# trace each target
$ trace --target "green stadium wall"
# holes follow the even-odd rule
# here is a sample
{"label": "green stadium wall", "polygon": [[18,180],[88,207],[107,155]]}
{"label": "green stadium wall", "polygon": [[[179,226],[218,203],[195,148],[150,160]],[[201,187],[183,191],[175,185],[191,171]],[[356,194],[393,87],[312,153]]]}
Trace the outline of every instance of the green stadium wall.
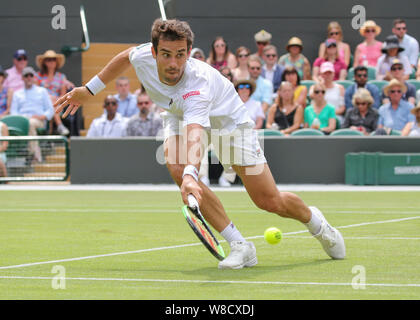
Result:
{"label": "green stadium wall", "polygon": [[[392,137],[345,137],[267,137],[263,142],[264,151],[274,177],[277,183],[282,184],[345,184],[345,154],[352,152],[416,153],[420,152],[420,138]],[[162,141],[157,141],[153,138],[97,139],[80,138],[76,137],[71,139],[70,146],[70,171],[72,184],[160,184],[173,183],[164,164],[160,164],[157,159],[161,159],[161,149]]]}

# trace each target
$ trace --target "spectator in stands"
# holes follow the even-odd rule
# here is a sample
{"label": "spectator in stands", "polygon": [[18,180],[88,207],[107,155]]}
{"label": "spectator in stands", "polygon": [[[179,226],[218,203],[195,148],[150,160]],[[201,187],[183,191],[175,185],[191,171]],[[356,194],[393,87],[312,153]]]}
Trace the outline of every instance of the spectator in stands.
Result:
{"label": "spectator in stands", "polygon": [[[30,66],[23,69],[22,76],[24,83],[24,88],[15,91],[13,95],[10,113],[13,115],[19,115],[27,117],[29,120],[29,135],[37,135],[37,128],[46,128],[46,122],[52,119],[54,114],[54,109],[50,98],[47,89],[46,89],[35,84],[36,82],[35,77],[36,71]],[[35,161],[41,162],[42,160],[41,151],[37,142],[38,141],[32,141],[29,146]]]}
{"label": "spectator in stands", "polygon": [[376,67],[378,60],[382,53],[381,51],[382,49],[383,43],[375,39],[381,32],[381,27],[371,20],[367,20],[362,26],[359,30],[359,33],[366,39],[357,46],[354,54],[354,58],[353,67],[361,66],[370,67]]}
{"label": "spectator in stands", "polygon": [[377,110],[373,108],[374,100],[369,90],[361,87],[356,90],[356,91],[352,97],[352,103],[355,107],[347,110],[342,128],[350,128],[350,129],[362,132],[364,135],[368,135],[376,130],[379,115]]}
{"label": "spectator in stands", "polygon": [[[404,83],[407,89],[407,90],[403,95],[402,99],[409,102],[410,103],[414,106],[415,106],[416,96],[416,89],[414,85],[405,81],[405,78],[404,65],[399,59],[395,58],[396,59],[393,59],[391,63],[390,74],[390,78],[392,79],[396,79],[402,83]],[[381,97],[382,104],[385,104],[390,102],[389,97],[385,96],[384,92],[382,92]]]}
{"label": "spectator in stands", "polygon": [[244,103],[246,107],[251,118],[255,123],[254,129],[261,129],[263,126],[263,122],[265,118],[265,115],[260,102],[253,99],[251,99],[251,95],[255,92],[256,88],[256,84],[253,80],[249,80],[243,79],[244,80],[239,80],[235,82],[235,88],[239,96]]}
{"label": "spectator in stands", "polygon": [[263,57],[263,48],[271,43],[272,35],[268,32],[264,30],[261,30],[254,35],[254,39],[257,47],[257,52],[252,55],[255,56],[259,58],[261,64],[265,63],[264,62]]}
{"label": "spectator in stands", "polygon": [[12,99],[13,91],[4,87],[4,82],[8,75],[6,71],[0,65],[0,118],[4,117],[10,113],[10,108]]}
{"label": "spectator in stands", "polygon": [[230,68],[226,66],[220,69],[220,73],[227,78],[230,82],[234,82],[234,80],[232,72]]}
{"label": "spectator in stands", "polygon": [[336,129],[336,123],[335,108],[327,103],[325,99],[326,88],[323,83],[316,83],[311,89],[310,95],[311,97],[311,105],[307,106],[304,111],[304,128],[310,128],[320,130],[325,134],[329,134]]}
{"label": "spectator in stands", "polygon": [[204,62],[206,61],[205,55],[203,50],[199,48],[193,48],[191,51],[190,57],[200,60]]}
{"label": "spectator in stands", "polygon": [[273,94],[276,92],[280,85],[284,68],[277,64],[278,55],[277,52],[277,48],[273,45],[266,45],[263,50],[263,56],[264,64],[262,68],[261,76],[271,82],[273,86]]}
{"label": "spectator in stands", "polygon": [[392,130],[405,131],[410,125],[409,123],[415,120],[414,116],[411,112],[413,105],[403,100],[402,97],[407,90],[406,86],[401,82],[396,79],[392,79],[388,85],[384,89],[385,95],[390,97],[390,102],[381,106],[379,110],[378,128],[376,131],[376,135],[383,135],[390,134]]}
{"label": "spectator in stands", "polygon": [[390,72],[392,62],[395,58],[399,59],[402,63],[404,67],[404,79],[407,80],[412,72],[412,68],[408,59],[406,55],[403,53],[404,49],[400,46],[398,38],[394,35],[391,35],[386,38],[384,48],[383,46],[382,53],[383,53],[379,59],[376,68],[376,80],[386,80],[388,81],[392,79]]}
{"label": "spectator in stands", "polygon": [[419,55],[419,44],[417,40],[413,37],[407,34],[407,28],[405,20],[401,19],[395,19],[393,23],[392,33],[397,36],[401,47],[404,48],[404,53],[408,58],[412,68],[416,69]]}
{"label": "spectator in stands", "polygon": [[127,136],[156,136],[161,128],[162,130],[162,120],[159,114],[156,113],[151,110],[153,103],[147,93],[141,93],[137,98],[137,105],[140,113],[134,115],[128,120],[127,127]]}
{"label": "spectator in stands", "polygon": [[[351,50],[349,44],[343,42],[343,33],[341,25],[337,21],[333,21],[328,24],[327,31],[327,38],[336,40],[339,58],[348,66],[350,64]],[[326,47],[325,42],[320,44],[318,57],[324,57],[325,55]]]}
{"label": "spectator in stands", "polygon": [[283,134],[287,135],[301,128],[301,126],[303,123],[303,118],[304,108],[300,105],[294,101],[294,90],[293,85],[289,82],[282,82],[279,87],[277,97],[274,104],[269,109],[267,118],[266,127],[268,129],[276,129],[280,130]]}
{"label": "spectator in stands", "polygon": [[24,49],[19,49],[14,53],[13,58],[13,67],[6,70],[8,76],[6,80],[3,84],[5,88],[10,89],[14,91],[24,88],[24,83],[22,79],[22,72],[24,68],[28,66],[28,55]]}
{"label": "spectator in stands", "polygon": [[[40,71],[35,76],[39,86],[44,87],[48,91],[50,98],[53,104],[61,96],[67,92],[67,86],[71,87],[67,80],[66,76],[57,70],[61,69],[64,65],[65,61],[65,56],[62,54],[58,54],[52,50],[47,50],[45,53],[36,57],[36,64]],[[54,114],[53,118],[57,128],[57,132],[61,135],[68,135],[70,132],[63,124],[59,114]],[[50,128],[51,133],[54,128]]]}
{"label": "spectator in stands", "polygon": [[370,93],[374,101],[370,107],[378,110],[381,105],[382,105],[380,96],[381,94],[377,86],[373,84],[368,83],[368,71],[367,67],[358,65],[354,70],[354,79],[355,83],[351,85],[346,89],[345,94],[345,106],[347,110],[354,108],[353,101],[353,97],[356,92],[359,88],[363,88],[367,89]]}
{"label": "spectator in stands", "polygon": [[328,61],[322,64],[320,68],[320,72],[326,92],[325,93],[324,98],[328,104],[334,107],[337,119],[340,124],[344,121],[345,105],[344,94],[345,96],[345,90],[343,86],[339,84],[334,81],[334,72],[335,72],[333,64]]}
{"label": "spectator in stands", "polygon": [[411,109],[411,113],[415,116],[415,120],[411,122],[409,122],[409,125],[405,127],[402,131],[402,136],[414,136],[419,137],[420,135],[420,101],[415,108]]}
{"label": "spectator in stands", "polygon": [[282,82],[286,81],[287,82],[291,83],[293,87],[293,102],[296,103],[304,108],[305,108],[307,104],[307,100],[308,90],[306,86],[300,84],[300,75],[299,75],[297,70],[293,66],[289,66],[285,68],[285,69],[282,76]]}
{"label": "spectator in stands", "polygon": [[337,47],[337,43],[335,39],[330,38],[325,41],[325,45],[326,49],[325,51],[325,55],[316,59],[313,65],[313,79],[317,82],[322,82],[323,80],[321,76],[320,69],[321,65],[325,62],[329,62],[332,63],[335,71],[333,80],[345,80],[347,75],[347,66],[344,61],[339,58]]}
{"label": "spectator in stands", "polygon": [[[0,141],[0,177],[6,177],[7,175],[6,160],[7,162],[6,151],[8,147],[8,141]],[[8,128],[6,124],[0,121],[0,137],[4,137],[9,135],[8,132]]]}
{"label": "spectator in stands", "polygon": [[223,37],[219,36],[212,42],[211,48],[207,62],[209,64],[218,70],[223,66],[227,66],[232,69],[237,67],[237,63],[235,55],[230,51],[226,42]]}
{"label": "spectator in stands", "polygon": [[248,59],[250,55],[250,51],[247,47],[241,46],[236,50],[236,58],[238,62],[238,66],[236,68],[232,69],[233,79],[236,80],[241,79],[245,79],[249,78],[248,63]]}
{"label": "spectator in stands", "polygon": [[137,103],[135,95],[130,93],[130,83],[128,78],[124,76],[120,76],[116,81],[116,86],[117,94],[114,95],[118,102],[118,108],[117,112],[122,116],[128,118],[138,113]]}
{"label": "spectator in stands", "polygon": [[416,74],[416,80],[420,80],[420,57],[418,60],[416,71],[417,69]]}
{"label": "spectator in stands", "polygon": [[300,79],[307,80],[312,80],[311,71],[311,66],[309,60],[302,54],[303,48],[303,44],[300,38],[296,37],[292,37],[288,42],[286,49],[288,52],[280,57],[278,64],[285,67],[294,67],[297,71],[299,75]]}
{"label": "spectator in stands", "polygon": [[112,95],[108,95],[104,101],[104,107],[106,112],[100,117],[93,120],[87,133],[87,137],[104,137],[111,138],[122,137],[126,136],[126,131],[127,119],[117,112],[118,106],[118,100]]}
{"label": "spectator in stands", "polygon": [[264,113],[266,112],[272,103],[273,89],[272,83],[268,80],[264,79],[261,75],[262,65],[259,58],[255,56],[250,56],[248,63],[248,68],[250,75],[250,79],[254,81],[256,85],[256,88],[252,95],[252,99],[257,101],[261,103]]}

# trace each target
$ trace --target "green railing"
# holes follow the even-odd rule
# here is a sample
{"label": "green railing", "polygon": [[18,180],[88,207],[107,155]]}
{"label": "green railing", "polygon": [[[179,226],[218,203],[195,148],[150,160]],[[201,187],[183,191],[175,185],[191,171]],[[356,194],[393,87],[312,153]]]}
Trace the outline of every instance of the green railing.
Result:
{"label": "green railing", "polygon": [[63,46],[61,50],[61,51],[64,55],[68,57],[69,56],[73,53],[76,52],[80,52],[87,51],[90,47],[90,41],[87,24],[85,12],[83,5],[81,5],[80,10],[80,15],[83,33],[83,37],[82,42],[86,44],[83,46],[78,47],[74,46]]}
{"label": "green railing", "polygon": [[[5,137],[0,137],[0,144],[7,142],[8,145],[6,151],[0,154],[0,182],[37,181],[64,181],[68,179],[70,172],[69,147],[69,143],[67,138],[60,136],[9,136]],[[6,174],[3,170],[6,169]]]}

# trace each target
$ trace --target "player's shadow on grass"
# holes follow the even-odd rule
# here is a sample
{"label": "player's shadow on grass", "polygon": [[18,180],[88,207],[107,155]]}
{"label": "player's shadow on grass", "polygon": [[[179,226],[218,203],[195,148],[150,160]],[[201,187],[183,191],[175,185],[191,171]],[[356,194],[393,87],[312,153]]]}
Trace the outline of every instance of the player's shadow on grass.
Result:
{"label": "player's shadow on grass", "polygon": [[[207,276],[207,279],[211,281],[212,280],[218,281],[223,280],[228,280],[237,281],[249,279],[254,279],[256,275],[275,273],[279,274],[279,273],[287,271],[294,270],[301,268],[312,267],[335,262],[333,259],[325,258],[327,259],[306,261],[297,263],[287,264],[283,264],[274,266],[272,265],[268,266],[260,263],[255,266],[251,268],[244,268],[240,270],[221,270],[213,267],[209,267],[186,271],[182,271],[183,274],[188,275]],[[223,279],[225,275],[227,279]]]}

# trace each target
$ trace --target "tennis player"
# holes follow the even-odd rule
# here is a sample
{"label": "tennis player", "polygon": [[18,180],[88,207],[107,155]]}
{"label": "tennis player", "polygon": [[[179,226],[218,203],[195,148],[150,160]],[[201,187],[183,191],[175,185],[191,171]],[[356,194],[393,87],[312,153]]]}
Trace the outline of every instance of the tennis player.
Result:
{"label": "tennis player", "polygon": [[55,104],[55,112],[60,112],[69,105],[63,117],[75,113],[81,105],[105,88],[106,84],[117,77],[131,65],[135,68],[137,76],[154,103],[166,110],[162,115],[165,135],[165,154],[167,167],[173,179],[180,188],[184,203],[188,205],[187,198],[189,194],[194,195],[206,220],[219,232],[230,245],[231,252],[218,266],[222,269],[239,269],[245,267],[251,267],[257,264],[256,250],[254,244],[245,240],[240,232],[228,217],[220,201],[213,192],[198,179],[198,172],[205,145],[211,141],[223,165],[227,168],[231,166],[239,176],[252,200],[259,208],[277,214],[282,217],[295,219],[304,224],[312,235],[319,241],[326,252],[332,259],[343,259],[345,255],[345,246],[343,238],[339,231],[331,226],[317,207],[309,207],[296,195],[278,190],[261,148],[246,108],[229,80],[224,77],[215,69],[206,63],[190,57],[194,36],[190,26],[185,21],[156,19],[152,27],[151,38],[152,42],[130,48],[118,54],[94,77],[85,86],[77,87],[57,100]]}

